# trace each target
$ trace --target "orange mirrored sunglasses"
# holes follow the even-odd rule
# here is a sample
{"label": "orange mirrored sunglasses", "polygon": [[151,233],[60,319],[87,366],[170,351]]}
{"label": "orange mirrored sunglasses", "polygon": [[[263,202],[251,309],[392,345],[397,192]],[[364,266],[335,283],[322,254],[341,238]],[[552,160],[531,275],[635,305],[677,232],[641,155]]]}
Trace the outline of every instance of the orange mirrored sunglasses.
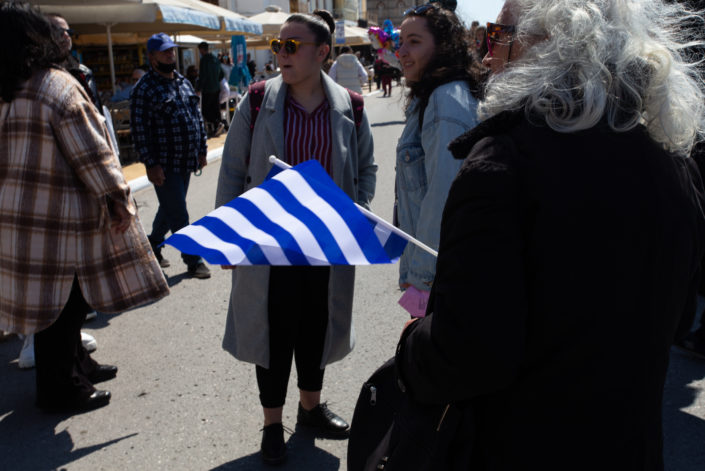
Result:
{"label": "orange mirrored sunglasses", "polygon": [[289,39],[282,41],[276,38],[271,40],[270,41],[270,48],[274,54],[279,54],[282,49],[283,48],[286,53],[291,55],[295,54],[298,50],[300,46],[305,45],[318,45],[314,42],[305,42],[293,39]]}
{"label": "orange mirrored sunglasses", "polygon": [[516,31],[516,27],[513,25],[505,25],[488,22],[486,26],[487,30],[487,35],[486,35],[489,54],[491,58],[493,55],[493,47],[495,43],[501,43],[500,35],[504,34],[508,34],[512,35],[512,39],[510,39],[509,44],[513,43],[513,36]]}

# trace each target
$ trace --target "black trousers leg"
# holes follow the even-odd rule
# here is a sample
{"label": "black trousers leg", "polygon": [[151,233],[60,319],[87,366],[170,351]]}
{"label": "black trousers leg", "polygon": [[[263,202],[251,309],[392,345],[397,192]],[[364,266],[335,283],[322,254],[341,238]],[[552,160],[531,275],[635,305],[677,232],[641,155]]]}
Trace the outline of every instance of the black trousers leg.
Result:
{"label": "black trousers leg", "polygon": [[91,309],[82,296],[78,282],[75,278],[69,299],[55,322],[47,328],[35,334],[34,344],[35,354],[37,403],[41,405],[63,405],[89,396],[96,390],[86,376],[97,366],[82,346],[80,330],[87,314]]}
{"label": "black trousers leg", "polygon": [[256,372],[262,407],[271,408],[284,406],[291,367],[292,359],[296,354],[296,360],[299,388],[308,391],[319,391],[322,387],[324,372],[320,367],[328,318],[328,310],[327,306],[329,271],[329,267],[272,267],[270,272],[269,295],[270,363],[268,370],[257,365]]}
{"label": "black trousers leg", "polygon": [[301,290],[302,293],[309,292],[303,296],[301,316],[299,324],[300,330],[294,352],[298,378],[297,385],[299,389],[306,391],[321,391],[325,370],[320,365],[323,351],[328,319],[328,297],[329,267],[312,267],[308,274],[306,284],[307,290]]}
{"label": "black trousers leg", "polygon": [[204,121],[214,126],[213,131],[217,128],[217,126],[221,119],[219,97],[219,91],[214,92],[202,92],[202,112]]}

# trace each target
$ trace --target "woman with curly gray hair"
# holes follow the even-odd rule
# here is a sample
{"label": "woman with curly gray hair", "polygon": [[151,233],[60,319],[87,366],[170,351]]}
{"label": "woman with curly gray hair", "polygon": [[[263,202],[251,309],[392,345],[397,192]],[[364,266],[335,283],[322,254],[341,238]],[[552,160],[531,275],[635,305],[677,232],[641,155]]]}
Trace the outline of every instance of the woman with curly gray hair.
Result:
{"label": "woman with curly gray hair", "polygon": [[453,155],[465,161],[451,188],[443,214],[438,261],[426,318],[408,323],[396,352],[402,387],[419,403],[456,404],[463,417],[455,432],[448,469],[499,470],[663,470],[661,406],[670,346],[691,324],[705,240],[702,184],[688,155],[705,128],[702,83],[686,51],[695,33],[687,28],[703,20],[680,5],[651,0],[507,0],[496,23],[487,24],[488,52],[483,62],[494,72],[478,110],[482,123],[450,144]]}

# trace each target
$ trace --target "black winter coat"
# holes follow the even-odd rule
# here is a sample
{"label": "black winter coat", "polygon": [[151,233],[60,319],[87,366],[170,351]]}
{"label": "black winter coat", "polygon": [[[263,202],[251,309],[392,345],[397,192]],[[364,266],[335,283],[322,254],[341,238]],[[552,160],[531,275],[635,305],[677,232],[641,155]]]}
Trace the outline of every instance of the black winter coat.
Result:
{"label": "black winter coat", "polygon": [[458,433],[457,462],[472,470],[620,470],[658,470],[663,469],[661,415],[662,394],[672,341],[691,326],[705,239],[702,185],[691,160],[666,153],[642,128],[619,134],[602,125],[587,131],[567,134],[529,123],[523,114],[504,113],[488,120],[450,145],[457,158],[467,157],[449,193],[442,220],[439,254],[427,317],[412,324],[404,333],[397,358],[402,381],[413,398],[425,403],[461,402],[468,424]]}

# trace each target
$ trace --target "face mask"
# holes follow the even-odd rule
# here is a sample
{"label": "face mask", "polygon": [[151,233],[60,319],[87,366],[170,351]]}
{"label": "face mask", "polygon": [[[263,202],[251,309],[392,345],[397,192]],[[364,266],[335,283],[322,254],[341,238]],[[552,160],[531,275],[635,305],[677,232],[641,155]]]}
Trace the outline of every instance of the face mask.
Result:
{"label": "face mask", "polygon": [[168,74],[169,73],[173,72],[176,68],[176,64],[174,63],[162,63],[158,61],[156,61],[156,69],[160,72]]}

